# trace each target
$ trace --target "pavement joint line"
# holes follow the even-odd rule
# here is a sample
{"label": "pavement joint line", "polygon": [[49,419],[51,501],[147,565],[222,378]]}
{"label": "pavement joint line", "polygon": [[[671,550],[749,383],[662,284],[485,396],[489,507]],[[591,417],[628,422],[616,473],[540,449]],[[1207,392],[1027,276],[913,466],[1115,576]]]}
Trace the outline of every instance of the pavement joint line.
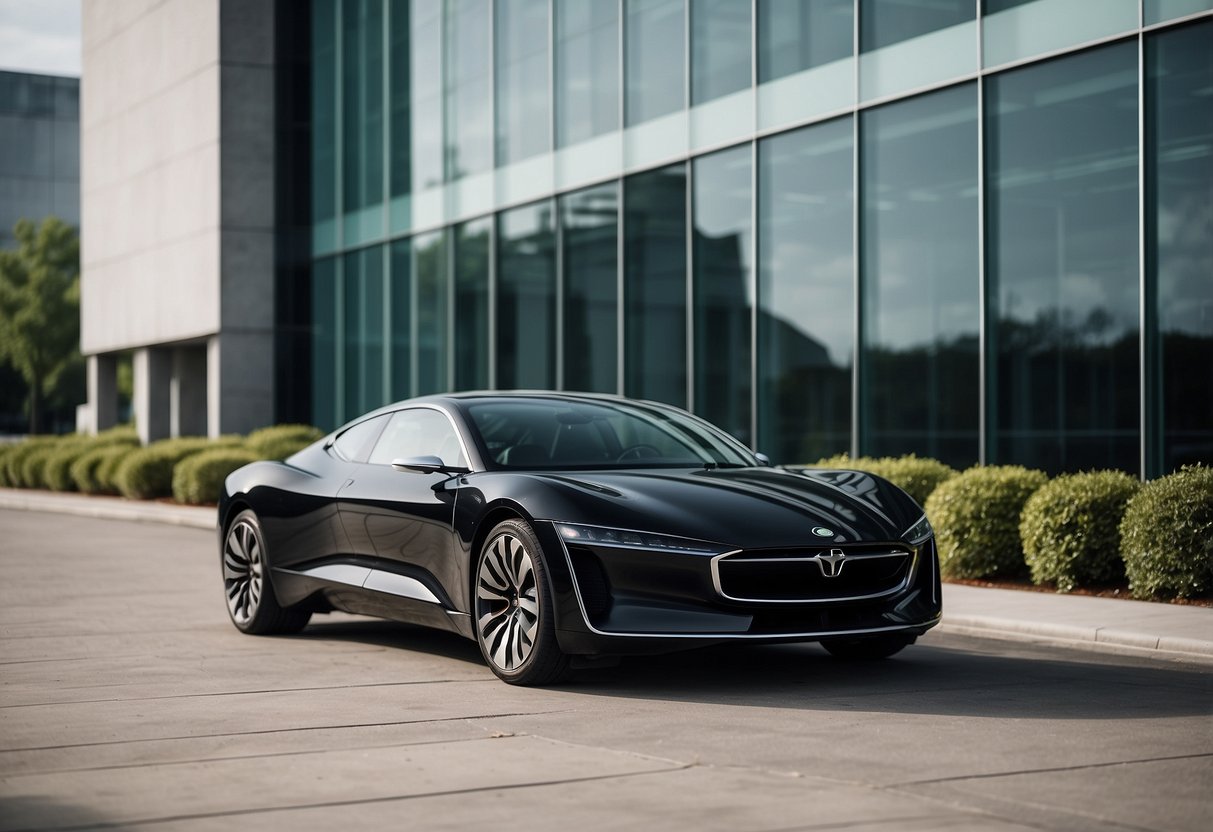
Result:
{"label": "pavement joint line", "polygon": [[955,813],[949,814],[932,813],[928,815],[911,815],[888,818],[834,822],[819,824],[799,824],[795,826],[761,829],[753,832],[803,832],[807,830],[819,830],[825,832],[832,830],[843,830],[857,828],[869,828],[894,825],[899,829],[901,824],[918,821],[946,821],[955,819]]}
{"label": "pavement joint line", "polygon": [[1066,772],[1173,761],[1209,758],[1213,757],[1213,752],[1103,762],[1077,765],[974,774],[903,782],[888,784],[887,788],[901,788],[922,785],[943,784],[963,781],[993,779],[1017,776]]}
{"label": "pavement joint line", "polygon": [[390,727],[421,724],[532,716],[542,716],[569,712],[572,708],[547,711],[465,715],[427,719],[311,726],[175,736],[169,737],[150,737],[43,746],[8,748],[0,748],[0,754],[126,745],[142,743],[168,742],[291,733],[313,731]]}
{"label": "pavement joint line", "polygon": [[[1140,642],[1104,640],[1099,642],[1093,638],[1074,637],[1075,628],[1058,625],[1056,630],[1049,631],[1049,625],[1035,623],[1029,628],[1001,626],[997,622],[1006,622],[1006,619],[985,619],[980,616],[956,617],[950,622],[944,621],[933,630],[945,634],[1037,644],[1044,644],[1088,652],[1116,654],[1175,661],[1194,661],[1202,663],[1213,663],[1213,643],[1196,640],[1184,640],[1199,650],[1181,650],[1159,647],[1151,648],[1142,646]],[[1165,639],[1171,643],[1177,639]]]}
{"label": "pavement joint line", "polygon": [[0,705],[0,710],[12,709],[68,706],[75,705],[126,702],[137,702],[216,697],[310,692],[317,691],[350,690],[369,688],[439,684],[495,682],[494,679],[446,679],[375,683],[356,685],[343,685],[240,691],[227,691],[136,697],[122,697],[8,705]]}
{"label": "pavement joint line", "polygon": [[[96,829],[123,829],[128,827],[196,820],[271,814],[279,812],[378,804],[502,791],[509,791],[631,778],[672,773],[697,767],[691,764],[674,767],[643,771],[507,784],[411,794],[397,795],[339,801],[328,801],[282,806],[252,808],[248,809],[198,813],[148,818],[127,819],[119,821],[92,823],[86,826],[72,826],[56,827],[56,832],[85,832]],[[15,829],[8,832],[45,832],[40,826],[26,829]]]}

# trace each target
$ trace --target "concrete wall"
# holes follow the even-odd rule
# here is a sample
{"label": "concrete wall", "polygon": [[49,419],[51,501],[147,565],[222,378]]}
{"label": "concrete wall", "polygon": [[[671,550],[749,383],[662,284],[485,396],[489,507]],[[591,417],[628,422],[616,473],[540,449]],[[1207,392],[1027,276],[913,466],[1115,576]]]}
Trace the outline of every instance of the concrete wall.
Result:
{"label": "concrete wall", "polygon": [[[83,3],[83,70],[81,99],[81,169],[82,214],[81,347],[86,356],[142,348],[200,348],[206,352],[206,430],[212,435],[250,430],[273,420],[274,228],[274,5],[272,0],[106,0]],[[145,404],[146,440],[195,424],[188,414],[161,414],[162,391],[136,391],[136,400]],[[164,373],[135,374],[148,384],[159,385]]]}

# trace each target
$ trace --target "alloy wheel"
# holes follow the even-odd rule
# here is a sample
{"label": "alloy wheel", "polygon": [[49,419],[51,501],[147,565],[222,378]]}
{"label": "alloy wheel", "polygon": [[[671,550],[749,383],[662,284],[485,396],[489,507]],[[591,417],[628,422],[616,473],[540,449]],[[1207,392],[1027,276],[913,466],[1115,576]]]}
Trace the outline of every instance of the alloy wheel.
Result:
{"label": "alloy wheel", "polygon": [[503,671],[512,672],[524,664],[534,649],[540,617],[540,601],[532,555],[521,540],[512,534],[505,532],[490,542],[481,559],[477,580],[477,618],[479,635],[492,662]]}
{"label": "alloy wheel", "polygon": [[256,531],[248,520],[239,520],[230,529],[224,546],[223,570],[228,609],[236,625],[247,626],[257,613],[263,589],[263,563],[261,549]]}

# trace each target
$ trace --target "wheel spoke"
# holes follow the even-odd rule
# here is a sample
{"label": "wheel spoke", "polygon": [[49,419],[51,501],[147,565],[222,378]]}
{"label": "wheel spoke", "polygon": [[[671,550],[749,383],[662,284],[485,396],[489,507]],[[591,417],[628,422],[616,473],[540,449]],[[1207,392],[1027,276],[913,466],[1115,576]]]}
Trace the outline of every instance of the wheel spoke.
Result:
{"label": "wheel spoke", "polygon": [[263,588],[262,584],[264,567],[260,545],[252,523],[241,521],[230,530],[224,549],[222,563],[225,587],[229,610],[235,622],[243,626],[255,616],[259,607]]}

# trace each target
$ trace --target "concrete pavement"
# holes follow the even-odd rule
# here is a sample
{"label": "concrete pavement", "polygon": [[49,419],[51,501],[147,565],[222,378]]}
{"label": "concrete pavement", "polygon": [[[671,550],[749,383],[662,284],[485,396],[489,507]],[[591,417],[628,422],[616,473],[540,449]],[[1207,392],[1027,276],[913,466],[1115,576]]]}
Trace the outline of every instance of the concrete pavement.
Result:
{"label": "concrete pavement", "polygon": [[[944,584],[945,610],[941,631],[964,635],[1031,641],[1094,651],[1176,659],[1213,662],[1213,609],[1168,604]],[[215,528],[214,508],[183,506],[162,502],[135,501],[114,497],[96,497],[28,490],[0,489],[0,507],[102,518],[132,520],[211,529]]]}

